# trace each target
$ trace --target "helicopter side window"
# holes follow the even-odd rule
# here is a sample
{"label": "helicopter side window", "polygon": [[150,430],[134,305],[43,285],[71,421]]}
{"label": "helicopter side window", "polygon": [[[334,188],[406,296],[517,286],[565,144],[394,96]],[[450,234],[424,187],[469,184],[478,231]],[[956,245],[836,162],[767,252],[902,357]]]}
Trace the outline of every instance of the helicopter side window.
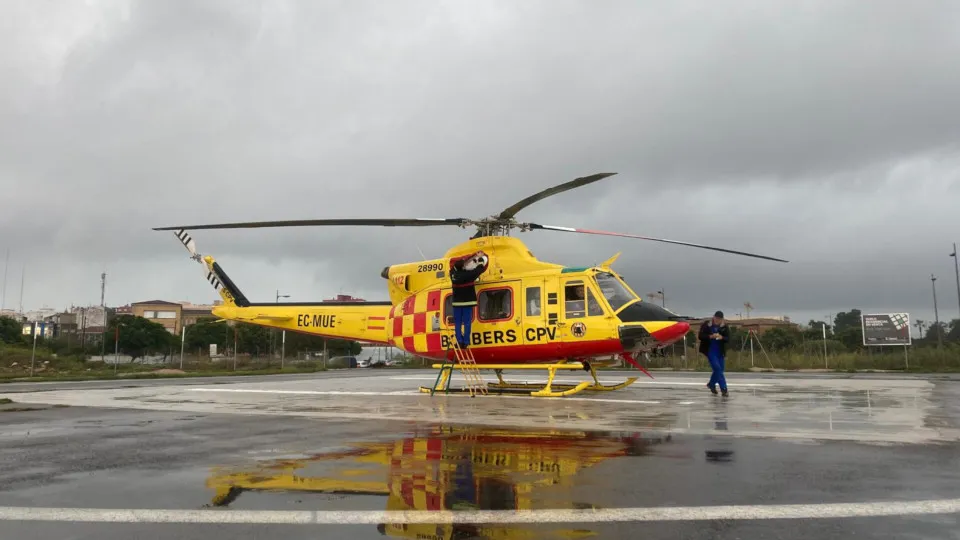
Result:
{"label": "helicopter side window", "polygon": [[526,312],[526,316],[539,316],[541,313],[541,287],[527,287],[526,292],[527,305]]}
{"label": "helicopter side window", "polygon": [[586,315],[585,308],[585,288],[582,282],[574,282],[566,285],[564,293],[565,307],[565,314],[566,318],[581,318]]}
{"label": "helicopter side window", "polygon": [[483,321],[492,321],[508,319],[512,316],[512,290],[508,288],[490,289],[482,291],[478,294],[478,320]]}

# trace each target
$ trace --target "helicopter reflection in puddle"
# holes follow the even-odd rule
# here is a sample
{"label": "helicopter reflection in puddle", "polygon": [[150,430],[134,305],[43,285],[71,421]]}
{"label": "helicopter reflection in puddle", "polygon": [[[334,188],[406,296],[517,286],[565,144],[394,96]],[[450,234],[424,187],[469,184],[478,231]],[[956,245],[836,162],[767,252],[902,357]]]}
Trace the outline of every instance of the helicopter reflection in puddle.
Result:
{"label": "helicopter reflection in puddle", "polygon": [[[576,495],[590,494],[588,478],[576,478],[582,470],[614,457],[648,455],[656,446],[672,441],[669,434],[653,437],[637,433],[599,433],[559,430],[516,430],[473,427],[436,427],[393,441],[360,443],[344,451],[325,453],[297,459],[277,459],[246,470],[217,469],[207,480],[207,487],[215,490],[212,506],[226,507],[246,491],[285,491],[348,495],[381,495],[387,497],[386,511],[528,510],[533,509],[597,509],[594,504],[575,500]],[[429,539],[468,538],[578,538],[596,535],[592,531],[580,529],[545,532],[513,525],[427,524],[384,524],[377,527],[384,536]]]}

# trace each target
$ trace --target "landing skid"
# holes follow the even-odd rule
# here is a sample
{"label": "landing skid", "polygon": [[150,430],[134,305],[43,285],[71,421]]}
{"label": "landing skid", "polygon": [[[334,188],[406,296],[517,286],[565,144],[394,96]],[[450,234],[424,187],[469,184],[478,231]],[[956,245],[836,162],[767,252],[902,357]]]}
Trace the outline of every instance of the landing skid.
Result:
{"label": "landing skid", "polygon": [[[447,393],[451,391],[468,392],[469,388],[454,389],[449,386],[453,369],[464,370],[494,370],[498,380],[494,383],[487,383],[487,388],[503,393],[525,393],[535,397],[561,397],[573,395],[585,391],[607,392],[622,389],[634,383],[639,377],[631,377],[621,383],[613,385],[603,385],[598,380],[595,366],[577,361],[572,363],[562,362],[551,364],[509,364],[465,365],[448,363],[440,364],[433,364],[432,368],[441,370],[433,387],[420,387],[420,392],[433,394],[438,392]],[[546,370],[548,375],[546,383],[509,382],[503,379],[502,370]],[[593,380],[574,384],[554,382],[558,370],[578,371],[576,370],[589,371]]]}

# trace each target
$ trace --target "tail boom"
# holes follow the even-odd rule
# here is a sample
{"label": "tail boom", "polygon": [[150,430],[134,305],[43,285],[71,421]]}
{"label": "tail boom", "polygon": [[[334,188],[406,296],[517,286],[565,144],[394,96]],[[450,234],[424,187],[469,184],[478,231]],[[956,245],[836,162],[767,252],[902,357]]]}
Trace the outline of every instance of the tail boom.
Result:
{"label": "tail boom", "polygon": [[389,302],[380,303],[374,302],[347,304],[338,302],[303,304],[252,304],[246,307],[231,305],[217,306],[213,308],[213,314],[220,318],[330,338],[381,344],[387,344],[387,319],[391,306]]}
{"label": "tail boom", "polygon": [[[218,318],[303,333],[328,338],[349,340],[381,344],[387,344],[387,319],[392,306],[391,302],[335,302],[299,303],[251,303],[212,256],[196,256],[204,266],[206,278],[223,300],[223,305],[212,308],[212,314]],[[180,239],[186,244],[193,241],[188,237]]]}

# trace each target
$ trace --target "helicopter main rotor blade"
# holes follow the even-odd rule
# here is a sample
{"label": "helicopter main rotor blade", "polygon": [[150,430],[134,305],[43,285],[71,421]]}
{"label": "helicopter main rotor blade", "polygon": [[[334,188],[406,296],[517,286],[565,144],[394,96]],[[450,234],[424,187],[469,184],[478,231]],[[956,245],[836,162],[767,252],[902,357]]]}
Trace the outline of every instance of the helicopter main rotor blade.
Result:
{"label": "helicopter main rotor blade", "polygon": [[462,218],[439,218],[435,219],[427,218],[392,219],[388,218],[381,219],[375,218],[346,218],[342,219],[321,219],[251,222],[230,223],[161,227],[152,229],[157,231],[168,230],[232,229],[241,228],[287,227],[308,226],[383,226],[387,227],[398,226],[463,226],[468,224],[469,220]]}
{"label": "helicopter main rotor blade", "polygon": [[579,178],[544,190],[528,197],[518,202],[501,212],[497,217],[500,219],[511,219],[521,210],[529,206],[534,203],[553,195],[583,186],[617,174],[618,173],[600,173]]}
{"label": "helicopter main rotor blade", "polygon": [[722,252],[786,263],[789,261],[777,258],[734,250],[679,241],[663,239],[631,234],[565,227],[554,226],[529,223],[525,225],[532,230],[537,229],[600,235],[614,236],[641,239],[659,242],[681,245]]}

